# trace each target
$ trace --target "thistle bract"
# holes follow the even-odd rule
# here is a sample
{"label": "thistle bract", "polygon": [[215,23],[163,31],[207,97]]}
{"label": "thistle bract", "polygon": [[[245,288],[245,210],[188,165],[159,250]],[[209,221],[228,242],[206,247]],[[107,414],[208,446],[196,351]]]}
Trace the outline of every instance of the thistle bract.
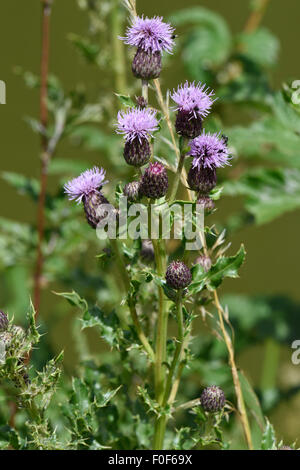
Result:
{"label": "thistle bract", "polygon": [[229,165],[230,158],[227,145],[225,139],[218,134],[213,134],[207,133],[206,134],[204,130],[203,133],[190,142],[190,150],[189,155],[194,157],[192,165],[194,169],[196,166],[199,170],[202,168],[212,168],[224,167],[225,165]]}
{"label": "thistle bract", "polygon": [[7,330],[9,323],[7,315],[2,311],[0,311],[0,332],[3,332]]}
{"label": "thistle bract", "polygon": [[221,411],[224,407],[226,399],[223,391],[220,387],[216,386],[212,386],[205,388],[202,393],[200,398],[201,404],[204,410],[210,412],[214,412]]}
{"label": "thistle bract", "polygon": [[126,196],[130,202],[137,202],[141,197],[141,182],[139,181],[134,181],[125,185],[123,192],[124,196]]}
{"label": "thistle bract", "polygon": [[156,52],[146,51],[140,48],[139,48],[136,53],[132,63],[132,72],[135,77],[144,80],[149,80],[154,79],[159,77],[162,69],[162,65],[161,54],[160,52]]}
{"label": "thistle bract", "polygon": [[168,267],[166,273],[166,281],[169,286],[177,290],[187,287],[191,283],[192,279],[191,271],[186,264],[181,261],[173,261]]}
{"label": "thistle bract", "polygon": [[101,210],[100,206],[104,204],[109,204],[109,201],[100,193],[96,191],[90,193],[86,196],[84,196],[83,205],[84,203],[84,209],[87,221],[92,228],[97,228],[98,223],[102,220],[107,216],[108,212]]}
{"label": "thistle bract", "polygon": [[216,168],[206,168],[202,166],[200,168],[197,166],[191,166],[188,175],[187,180],[188,184],[191,189],[200,192],[198,193],[208,194],[216,185],[217,180],[216,173]]}

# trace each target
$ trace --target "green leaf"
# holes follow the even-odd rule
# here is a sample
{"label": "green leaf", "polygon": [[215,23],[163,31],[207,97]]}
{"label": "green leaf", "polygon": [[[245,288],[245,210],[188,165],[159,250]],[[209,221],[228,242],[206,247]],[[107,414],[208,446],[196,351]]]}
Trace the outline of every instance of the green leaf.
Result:
{"label": "green leaf", "polygon": [[90,162],[86,161],[81,161],[70,159],[69,160],[65,159],[57,158],[53,158],[55,159],[51,159],[49,167],[49,174],[54,175],[64,174],[76,176],[83,172],[91,166]]}
{"label": "green leaf", "polygon": [[2,172],[2,178],[16,189],[21,194],[29,195],[35,202],[38,198],[40,190],[40,184],[38,180],[31,178],[29,178],[23,175],[11,172]]}
{"label": "green leaf", "polygon": [[243,54],[247,55],[250,59],[262,66],[271,66],[275,64],[277,60],[280,46],[279,40],[266,28],[259,28],[254,31],[250,33],[243,33],[238,37],[238,41],[242,47]]}
{"label": "green leaf", "polygon": [[76,306],[77,307],[84,312],[86,312],[88,309],[88,305],[85,299],[81,298],[73,289],[73,291],[68,293],[69,292],[64,293],[52,292],[56,295],[63,297],[68,300],[68,301],[72,306]]}
{"label": "green leaf", "polygon": [[115,93],[115,94],[122,105],[126,107],[135,107],[136,105],[134,101],[133,101],[129,95],[124,95]]}
{"label": "green leaf", "polygon": [[299,152],[300,144],[300,137],[289,127],[285,126],[275,117],[268,117],[253,123],[247,127],[237,126],[224,130],[225,134],[229,137],[230,146],[234,149],[234,153],[240,158],[265,159],[273,161],[278,163],[300,168],[300,156]]}
{"label": "green leaf", "polygon": [[169,17],[170,22],[177,27],[184,26],[188,24],[195,25],[191,32],[187,34],[183,42],[183,60],[191,77],[198,80],[206,78],[202,71],[210,69],[223,63],[229,56],[232,44],[231,34],[227,24],[221,16],[208,9],[200,7],[196,7],[180,10]]}
{"label": "green leaf", "polygon": [[100,45],[96,43],[92,43],[91,41],[86,38],[85,38],[73,33],[72,33],[68,35],[68,38],[71,42],[77,49],[87,62],[94,64],[97,63],[97,59],[99,55],[100,51]]}
{"label": "green leaf", "polygon": [[276,450],[276,441],[275,432],[273,427],[267,419],[267,422],[264,433],[263,432],[262,445],[262,450]]}
{"label": "green leaf", "polygon": [[202,267],[198,264],[193,267],[192,270],[193,281],[189,288],[189,292],[193,294],[200,292],[205,286],[210,290],[215,290],[222,282],[225,277],[238,278],[238,270],[243,263],[245,258],[246,253],[243,244],[240,249],[236,255],[229,257],[220,257],[217,261],[211,268],[208,272],[205,272]]}
{"label": "green leaf", "polygon": [[245,204],[246,209],[255,217],[256,223],[261,224],[269,222],[285,213],[296,209],[300,207],[300,171],[295,169],[264,169],[262,168],[249,171],[245,173],[237,180],[224,183],[224,195],[228,195],[232,196],[243,195],[247,196]]}
{"label": "green leaf", "polygon": [[264,428],[266,423],[260,404],[256,395],[254,391],[249,382],[245,376],[242,371],[239,371],[239,377],[244,398],[247,409],[248,407],[248,412],[254,416],[256,421],[262,430]]}

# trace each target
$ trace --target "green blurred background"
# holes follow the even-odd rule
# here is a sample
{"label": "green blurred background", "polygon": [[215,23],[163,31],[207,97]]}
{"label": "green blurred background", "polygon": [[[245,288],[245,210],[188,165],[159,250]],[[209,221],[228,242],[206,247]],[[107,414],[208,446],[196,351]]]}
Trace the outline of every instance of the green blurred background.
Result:
{"label": "green blurred background", "polygon": [[[14,171],[37,177],[39,173],[39,138],[30,129],[24,120],[24,116],[38,116],[39,108],[38,95],[25,87],[23,81],[14,73],[15,65],[38,74],[40,57],[40,21],[41,9],[39,0],[2,0],[0,6],[0,50],[1,58],[0,79],[7,83],[7,104],[0,107],[1,137],[0,141],[1,161],[1,171]],[[247,261],[241,272],[240,280],[226,282],[222,291],[255,294],[283,294],[300,303],[300,264],[298,259],[299,211],[295,211],[261,227],[251,226],[236,234],[232,241],[235,250],[243,240],[247,250]],[[52,33],[50,71],[60,78],[66,89],[70,89],[80,82],[84,83],[92,100],[96,100],[103,78],[96,67],[87,67],[67,39],[68,33],[85,34],[88,23],[87,17],[78,8],[75,0],[55,0],[51,22]],[[300,66],[298,55],[300,2],[296,0],[272,0],[263,22],[279,38],[281,45],[279,65],[272,71],[274,84],[278,86],[286,79],[300,79]],[[235,33],[241,30],[249,14],[247,1],[236,0],[192,0],[138,1],[138,10],[146,15],[167,15],[183,7],[205,6],[223,15]],[[3,182],[0,186],[1,216],[24,221],[35,221],[35,207],[30,201],[17,195],[15,190]],[[281,405],[272,418],[280,437],[295,439],[299,433],[300,401],[299,396]],[[277,379],[283,387],[300,384],[300,366],[293,366],[290,359],[292,350],[286,346],[281,348],[281,361]],[[262,350],[258,347],[239,358],[239,362],[255,385],[261,373]],[[82,159],[105,166],[105,155],[87,151],[83,156],[81,151],[64,143],[59,149],[58,156],[63,158]],[[66,344],[63,327],[66,319],[62,318],[51,331],[51,341],[55,350],[66,349],[66,363],[72,363],[72,344]],[[183,69],[179,63],[176,71],[169,69],[163,74],[163,85],[174,86],[185,78]],[[55,296],[48,292],[43,294],[42,315],[46,318],[58,308]],[[229,214],[238,203],[231,199],[225,199],[218,205],[219,213]],[[10,295],[18,295],[18,286],[10,294],[3,284],[0,293],[8,304]],[[295,339],[300,339],[300,331],[295,331]],[[20,283],[24,282],[20,271]]]}

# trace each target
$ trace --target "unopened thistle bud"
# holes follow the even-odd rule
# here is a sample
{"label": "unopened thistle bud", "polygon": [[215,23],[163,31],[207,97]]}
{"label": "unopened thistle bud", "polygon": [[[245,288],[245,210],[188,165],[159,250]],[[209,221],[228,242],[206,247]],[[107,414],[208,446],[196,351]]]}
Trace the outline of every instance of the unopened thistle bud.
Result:
{"label": "unopened thistle bud", "polygon": [[201,206],[205,212],[209,213],[212,212],[215,207],[214,201],[208,196],[199,195],[198,199],[197,200],[197,204]]}
{"label": "unopened thistle bud", "polygon": [[199,264],[203,268],[205,272],[208,272],[210,269],[212,265],[212,262],[210,257],[203,255],[202,255],[198,257],[195,262],[195,265]]}
{"label": "unopened thistle bud", "polygon": [[185,288],[191,283],[192,277],[190,269],[183,262],[179,261],[172,261],[168,267],[166,273],[166,281],[168,286],[176,290]]}
{"label": "unopened thistle bud", "polygon": [[126,196],[130,202],[136,202],[140,200],[141,196],[141,182],[139,181],[134,181],[125,185],[123,192],[124,196]]}
{"label": "unopened thistle bud", "polygon": [[198,193],[207,194],[216,186],[217,179],[216,172],[216,168],[208,168],[195,166],[191,166],[188,174],[187,181],[190,188],[191,189],[198,192]]}
{"label": "unopened thistle bud", "polygon": [[7,330],[9,323],[7,315],[2,311],[0,311],[0,332],[3,332]]}
{"label": "unopened thistle bud", "polygon": [[141,190],[142,194],[148,198],[153,199],[157,199],[162,197],[167,194],[168,186],[168,177],[166,169],[161,163],[157,162],[153,163],[150,163],[146,169],[142,177],[141,184]]}
{"label": "unopened thistle bud", "polygon": [[209,92],[204,85],[186,82],[185,84],[178,87],[177,91],[174,90],[171,97],[176,104],[177,115],[175,124],[176,132],[180,135],[189,139],[192,139],[200,135],[202,128],[202,124],[203,118],[207,116],[213,103],[213,98],[212,100],[213,91]]}
{"label": "unopened thistle bud", "polygon": [[140,17],[136,17],[133,21],[132,25],[127,29],[125,38],[121,38],[126,44],[137,47],[137,51],[132,64],[132,71],[135,77],[145,80],[155,79],[159,77],[162,68],[161,61],[161,53],[165,51],[171,54],[174,41],[174,29],[168,24],[163,22],[161,17],[148,18]]}
{"label": "unopened thistle bud", "polygon": [[83,202],[85,212],[88,223],[94,228],[96,228],[98,223],[107,215],[107,212],[103,214],[99,209],[102,204],[108,204],[107,200],[101,193],[102,186],[108,182],[104,181],[105,177],[105,171],[96,167],[92,169],[86,171],[76,178],[67,183],[64,187],[65,192],[67,193],[70,200],[76,200],[78,203]]}
{"label": "unopened thistle bud", "polygon": [[224,407],[226,399],[223,391],[220,387],[216,386],[212,386],[205,388],[202,393],[200,399],[201,404],[204,410],[208,412],[214,412],[221,411]]}
{"label": "unopened thistle bud", "polygon": [[147,107],[148,106],[148,102],[146,100],[143,96],[137,96],[136,98],[136,102],[139,108],[143,109]]}
{"label": "unopened thistle bud", "polygon": [[140,254],[142,259],[145,261],[153,261],[154,259],[154,250],[153,245],[151,240],[142,240],[142,245]]}
{"label": "unopened thistle bud", "polygon": [[156,118],[156,111],[148,108],[130,108],[129,110],[118,112],[118,123],[116,132],[124,135],[125,140],[124,157],[128,164],[138,167],[145,165],[149,161],[151,154],[149,139],[158,128],[158,122]]}

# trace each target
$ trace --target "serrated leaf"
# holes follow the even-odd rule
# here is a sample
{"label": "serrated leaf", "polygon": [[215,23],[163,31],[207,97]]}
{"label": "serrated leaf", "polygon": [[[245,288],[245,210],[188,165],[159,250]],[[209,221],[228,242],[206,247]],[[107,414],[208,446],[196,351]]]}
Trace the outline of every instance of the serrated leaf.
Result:
{"label": "serrated leaf", "polygon": [[88,305],[85,299],[81,298],[74,290],[71,292],[66,292],[64,293],[52,292],[56,295],[63,297],[68,300],[68,302],[72,305],[77,307],[81,310],[85,312],[88,310]]}
{"label": "serrated leaf", "polygon": [[115,93],[115,94],[122,105],[126,107],[135,107],[135,103],[129,95],[124,95]]}
{"label": "serrated leaf", "polygon": [[245,32],[239,36],[238,40],[241,45],[243,53],[248,56],[252,60],[263,66],[271,66],[275,64],[277,60],[280,46],[279,40],[266,28],[259,28],[254,31],[249,33]]}
{"label": "serrated leaf", "polygon": [[224,183],[224,195],[236,196],[237,195],[245,195],[247,198],[245,203],[245,207],[255,218],[257,224],[261,224],[269,222],[285,213],[296,209],[300,207],[300,171],[297,169],[264,169],[262,168],[249,171],[245,173],[237,180]]}
{"label": "serrated leaf", "polygon": [[262,450],[276,450],[276,442],[275,431],[273,427],[269,421],[267,419],[267,423],[263,434],[262,441]]}
{"label": "serrated leaf", "polygon": [[208,9],[200,7],[182,9],[170,16],[170,22],[176,26],[184,26],[188,24],[196,25],[186,36],[183,43],[183,60],[192,78],[197,80],[206,78],[202,71],[211,68],[221,64],[226,60],[230,53],[232,42],[231,34],[227,24],[221,16],[214,12]]}

